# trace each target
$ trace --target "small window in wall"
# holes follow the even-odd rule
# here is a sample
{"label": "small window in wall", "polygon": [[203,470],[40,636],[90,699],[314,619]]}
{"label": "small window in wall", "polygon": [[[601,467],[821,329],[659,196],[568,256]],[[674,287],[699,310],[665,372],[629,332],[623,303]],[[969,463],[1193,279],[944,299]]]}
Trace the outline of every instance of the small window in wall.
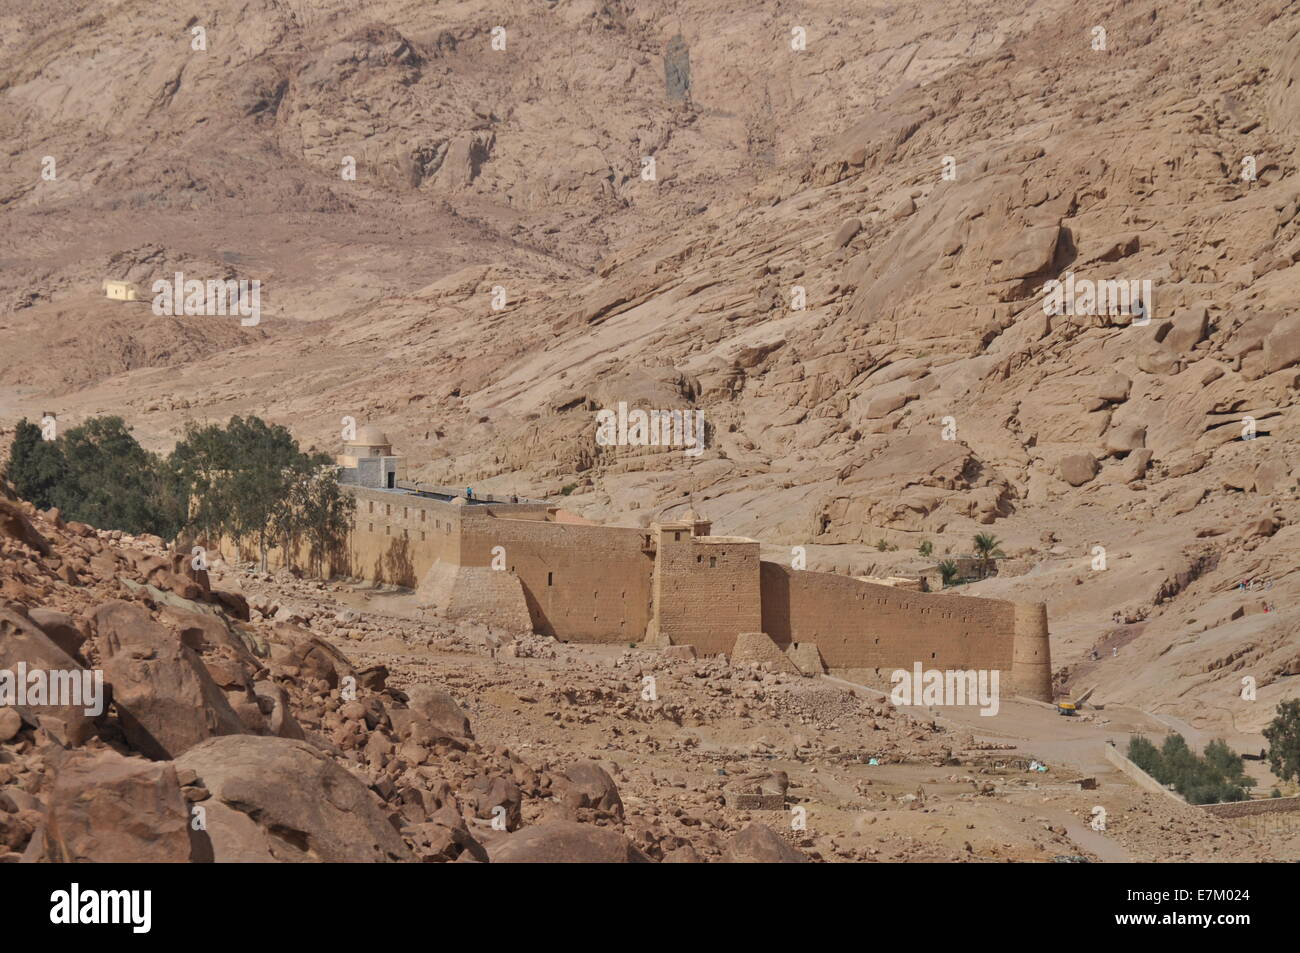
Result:
{"label": "small window in wall", "polygon": [[681,537],[681,531],[674,531],[674,541],[680,541]]}
{"label": "small window in wall", "polygon": [[936,653],[932,652],[932,654],[931,658],[934,659],[936,658]]}
{"label": "small window in wall", "polygon": [[395,472],[389,472],[387,475],[387,487],[391,489],[395,488]]}
{"label": "small window in wall", "polygon": [[403,519],[405,520],[409,518],[409,508],[404,506],[403,509]]}
{"label": "small window in wall", "polygon": [[391,536],[391,526],[386,525],[385,528],[385,535],[387,536]]}
{"label": "small window in wall", "polygon": [[426,535],[425,531],[421,530],[420,535],[420,539],[422,542],[426,540]]}
{"label": "small window in wall", "polygon": [[709,568],[716,568],[717,564],[717,557],[711,556],[709,560]]}
{"label": "small window in wall", "polygon": [[374,501],[369,501],[368,505],[369,507],[368,513],[374,513]]}
{"label": "small window in wall", "polygon": [[420,513],[420,520],[422,523],[426,521],[427,511],[421,510]]}
{"label": "small window in wall", "polygon": [[391,515],[391,504],[385,504],[385,516]]}
{"label": "small window in wall", "polygon": [[547,578],[547,586],[549,587],[553,585],[553,573],[548,571]]}
{"label": "small window in wall", "polygon": [[409,537],[409,531],[405,528],[403,528],[402,535],[404,539],[410,538]]}
{"label": "small window in wall", "polygon": [[697,555],[697,563],[702,563],[703,557],[702,555]]}
{"label": "small window in wall", "polygon": [[368,531],[371,533],[375,532],[374,531],[373,523],[372,522],[368,524]]}

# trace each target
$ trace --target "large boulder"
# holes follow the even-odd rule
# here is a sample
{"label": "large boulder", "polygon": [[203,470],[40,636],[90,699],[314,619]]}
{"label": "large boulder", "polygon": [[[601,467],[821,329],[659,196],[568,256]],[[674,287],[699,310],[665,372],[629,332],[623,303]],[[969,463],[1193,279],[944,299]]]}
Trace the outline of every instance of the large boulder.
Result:
{"label": "large boulder", "polygon": [[323,680],[332,688],[337,688],[343,678],[355,677],[355,670],[346,656],[331,644],[308,630],[291,623],[279,622],[273,628],[274,641],[270,648],[271,660],[288,669],[296,669],[298,676]]}
{"label": "large boulder", "polygon": [[126,757],[107,749],[93,754],[81,751],[68,755],[59,767],[48,802],[45,826],[45,858],[53,862],[170,863],[189,862],[192,852],[190,812],[181,792],[174,765]]}
{"label": "large boulder", "polygon": [[23,719],[16,709],[9,707],[1,707],[0,712],[0,743],[8,742],[19,734],[23,726]]}
{"label": "large boulder", "polygon": [[177,769],[194,771],[198,783],[212,794],[203,802],[206,832],[215,861],[362,862],[395,862],[415,859],[386,815],[382,801],[359,780],[312,745],[300,740],[245,735],[214,738],[192,747],[176,761]]}
{"label": "large boulder", "polygon": [[1253,482],[1256,493],[1269,494],[1286,489],[1287,484],[1290,480],[1290,470],[1285,460],[1276,456],[1264,461],[1255,469]]}
{"label": "large boulder", "polygon": [[649,858],[621,835],[609,829],[566,821],[549,821],[522,829],[500,840],[489,849],[490,860],[495,863],[640,863],[649,862]]}
{"label": "large boulder", "polygon": [[862,229],[862,224],[860,220],[856,218],[850,218],[842,223],[832,240],[832,247],[836,249],[842,248],[848,245],[852,240]]}
{"label": "large boulder", "polygon": [[1145,448],[1146,430],[1146,425],[1125,425],[1112,428],[1105,436],[1105,448],[1108,453],[1114,456],[1122,457],[1135,450]]}
{"label": "large boulder", "polygon": [[183,644],[198,652],[208,652],[222,646],[230,648],[236,655],[253,665],[257,665],[255,654],[247,641],[219,614],[204,612],[192,612],[166,605],[161,612],[161,620],[176,629]]}
{"label": "large boulder", "polygon": [[27,613],[34,624],[61,649],[80,663],[86,664],[81,652],[87,636],[80,629],[71,615],[57,610],[41,607],[34,607]]}
{"label": "large boulder", "polygon": [[1269,373],[1286,368],[1300,361],[1300,315],[1294,315],[1277,323],[1264,339],[1263,350],[1264,369]]}
{"label": "large boulder", "polygon": [[167,628],[153,621],[145,610],[136,604],[115,600],[104,604],[93,614],[104,660],[103,669],[110,683],[124,734],[132,748],[156,760],[170,760],[202,741],[217,736],[243,733],[246,729],[219,686],[214,681],[198,654]]}
{"label": "large boulder", "polygon": [[1104,401],[1116,403],[1127,401],[1131,387],[1131,379],[1118,372],[1113,372],[1095,382],[1092,388],[1092,395]]}
{"label": "large boulder", "polygon": [[1061,479],[1073,486],[1078,487],[1088,482],[1095,477],[1100,468],[1098,462],[1090,453],[1071,454],[1062,458],[1059,463],[1059,472]]}
{"label": "large boulder", "polygon": [[1161,336],[1161,342],[1176,352],[1186,354],[1207,337],[1209,329],[1208,309],[1203,305],[1198,305],[1191,308],[1177,311],[1168,323],[1168,328]]}
{"label": "large boulder", "polygon": [[624,808],[616,785],[612,778],[600,765],[593,761],[580,761],[566,768],[563,775],[566,789],[563,800],[574,808],[590,808],[622,818],[624,814]]}
{"label": "large boulder", "polygon": [[[65,746],[76,746],[83,743],[96,732],[95,720],[104,712],[103,681],[65,652],[29,619],[7,608],[0,608],[0,705],[13,706],[26,724],[42,728],[59,743]],[[26,678],[26,690],[19,704],[18,680],[21,675]],[[38,682],[47,686],[47,693],[39,697],[31,694]],[[55,700],[68,701],[72,704],[49,704]],[[57,685],[61,698],[52,697]]]}
{"label": "large boulder", "polygon": [[1006,237],[991,254],[992,261],[989,267],[990,280],[999,281],[1024,278],[1045,273],[1050,269],[1055,258],[1061,233],[1060,225],[1046,225],[1038,227],[1007,230]]}
{"label": "large boulder", "polygon": [[453,696],[444,690],[425,685],[415,685],[407,690],[409,708],[425,718],[438,733],[442,733],[454,738],[469,739],[473,737],[469,720]]}
{"label": "large boulder", "polygon": [[22,542],[42,555],[49,555],[52,550],[47,539],[35,528],[19,506],[7,500],[0,499],[0,536],[8,537]]}
{"label": "large boulder", "polygon": [[812,861],[807,855],[793,847],[764,825],[753,823],[742,830],[728,841],[724,856],[724,863],[807,863]]}
{"label": "large boulder", "polygon": [[1119,468],[1116,477],[1117,482],[1126,484],[1142,479],[1146,474],[1153,456],[1152,450],[1146,449],[1140,449],[1134,451],[1127,456]]}

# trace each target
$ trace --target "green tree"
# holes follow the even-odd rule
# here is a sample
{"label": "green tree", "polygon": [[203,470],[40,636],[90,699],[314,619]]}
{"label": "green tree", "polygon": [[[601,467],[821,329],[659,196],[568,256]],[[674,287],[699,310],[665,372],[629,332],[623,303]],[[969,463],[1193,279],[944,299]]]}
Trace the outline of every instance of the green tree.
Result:
{"label": "green tree", "polygon": [[1255,781],[1245,775],[1242,759],[1221,738],[1211,741],[1201,756],[1194,754],[1180,734],[1167,735],[1160,750],[1139,735],[1130,740],[1128,755],[1132,761],[1163,784],[1172,785],[1177,792],[1190,803],[1199,804],[1239,801],[1247,799],[1247,790],[1255,785]]}
{"label": "green tree", "polygon": [[939,563],[937,567],[941,577],[943,588],[950,587],[958,577],[960,571],[956,563],[953,560],[949,559]]}
{"label": "green tree", "polygon": [[328,455],[306,455],[288,430],[255,417],[232,417],[225,427],[191,425],[169,459],[177,491],[188,499],[188,526],[213,538],[228,536],[240,546],[250,541],[256,545],[262,570],[268,569],[269,550],[276,544],[284,550],[286,566],[292,564],[304,540],[308,545],[309,560],[318,571],[349,532],[355,498],[340,489]]}
{"label": "green tree", "polygon": [[261,571],[267,571],[269,550],[276,539],[283,536],[289,523],[290,493],[301,455],[296,442],[285,427],[269,424],[256,417],[243,418],[233,417],[226,428],[227,450],[232,455],[231,466],[220,474],[218,495],[233,536],[239,540],[251,538],[256,541]]}
{"label": "green tree", "polygon": [[309,568],[315,575],[329,575],[331,556],[342,546],[350,530],[356,502],[355,497],[341,489],[328,457],[321,456],[306,460],[306,467],[298,472],[291,494],[291,509],[294,515],[295,526],[308,543]]}
{"label": "green tree", "polygon": [[1161,763],[1164,774],[1159,779],[1162,783],[1173,784],[1178,793],[1183,794],[1196,775],[1196,757],[1180,734],[1172,733],[1167,735],[1161,747]]}
{"label": "green tree", "polygon": [[931,541],[925,539],[918,548],[919,555],[927,558],[933,554],[933,545]]}
{"label": "green tree", "polygon": [[1140,768],[1158,779],[1163,772],[1159,749],[1146,738],[1139,735],[1134,735],[1130,739],[1126,756]]}
{"label": "green tree", "polygon": [[41,428],[24,418],[18,423],[4,475],[19,496],[44,510],[53,506],[57,487],[66,477],[67,465],[58,442],[43,439]]}
{"label": "green tree", "polygon": [[985,533],[979,533],[974,536],[973,543],[976,554],[980,557],[982,577],[986,577],[993,566],[995,558],[1005,558],[1005,554],[1000,548],[1000,542],[993,534]]}
{"label": "green tree", "polygon": [[1254,779],[1246,778],[1243,759],[1227,745],[1225,739],[1215,739],[1206,746],[1203,753],[1203,758],[1208,769],[1216,775],[1226,780],[1248,787],[1255,785]]}
{"label": "green tree", "polygon": [[237,458],[226,431],[218,425],[200,426],[192,422],[187,425],[185,435],[173,450],[168,460],[169,479],[176,495],[185,501],[185,525],[210,539],[235,533],[230,519],[231,501],[225,497],[226,486],[221,477],[237,466]]}
{"label": "green tree", "polygon": [[1264,729],[1263,734],[1269,743],[1268,760],[1272,772],[1282,780],[1300,780],[1300,698],[1279,703],[1274,720]]}
{"label": "green tree", "polygon": [[167,538],[178,530],[178,514],[170,504],[171,496],[164,487],[163,467],[160,459],[140,446],[121,417],[111,416],[91,419],[61,435],[58,442],[67,468],[53,492],[53,502],[66,517],[106,529],[119,529],[133,533],[152,533]]}

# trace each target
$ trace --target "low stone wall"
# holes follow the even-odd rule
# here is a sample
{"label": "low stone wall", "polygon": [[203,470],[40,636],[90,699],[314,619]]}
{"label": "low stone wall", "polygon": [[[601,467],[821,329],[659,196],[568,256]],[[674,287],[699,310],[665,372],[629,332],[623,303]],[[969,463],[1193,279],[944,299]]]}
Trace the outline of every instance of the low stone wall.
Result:
{"label": "low stone wall", "polygon": [[1217,817],[1228,819],[1245,818],[1300,812],[1300,797],[1272,798],[1198,805],[1191,805],[1175,792],[1168,789],[1108,743],[1105,749],[1106,759],[1146,791],[1163,794],[1181,804],[1198,807]]}
{"label": "low stone wall", "polygon": [[1269,798],[1244,801],[1202,805],[1205,810],[1218,817],[1229,818],[1238,818],[1281,813],[1300,812],[1300,797],[1287,797],[1285,798]]}

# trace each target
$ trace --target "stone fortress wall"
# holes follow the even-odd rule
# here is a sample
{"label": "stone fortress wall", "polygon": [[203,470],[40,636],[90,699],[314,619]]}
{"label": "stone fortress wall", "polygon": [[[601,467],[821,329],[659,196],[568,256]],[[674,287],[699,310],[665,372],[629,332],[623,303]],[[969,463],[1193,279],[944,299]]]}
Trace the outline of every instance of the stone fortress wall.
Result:
{"label": "stone fortress wall", "polygon": [[[793,569],[760,559],[757,540],[711,535],[711,523],[692,515],[645,529],[599,526],[543,501],[470,500],[458,490],[400,482],[391,488],[342,484],[357,502],[346,550],[331,561],[331,573],[414,589],[421,601],[452,618],[469,617],[521,627],[568,642],[692,645],[700,655],[732,654],[742,633],[749,652],[757,640],[770,640],[801,671],[857,671],[884,678],[897,669],[1001,670],[1003,691],[1051,701],[1050,649],[1045,606],[946,594],[921,593],[834,574]],[[369,443],[349,447],[356,456],[384,456],[391,471],[402,466],[381,434],[366,427]]]}
{"label": "stone fortress wall", "polygon": [[886,679],[891,671],[921,662],[923,669],[958,670],[996,669],[1011,675],[1012,692],[1042,699],[1051,698],[1050,651],[1045,609],[1041,604],[1025,604],[956,595],[928,594],[872,583],[832,573],[796,570],[764,560],[761,564],[762,629],[781,647],[810,642],[816,644],[828,669],[873,670],[877,678]]}
{"label": "stone fortress wall", "polygon": [[[760,559],[758,541],[709,535],[707,521],[691,519],[654,525],[648,530],[584,524],[555,507],[533,504],[461,504],[382,490],[349,487],[359,501],[349,548],[350,575],[415,588],[428,604],[450,614],[500,620],[519,613],[517,599],[522,599],[533,631],[565,641],[692,645],[700,655],[730,654],[740,633],[765,632],[783,650],[812,642],[830,670],[874,670],[881,676],[919,661],[925,669],[998,669],[1004,673],[1004,690],[1041,699],[1051,699],[1050,655],[1045,608],[999,600],[914,592],[829,573],[796,570]],[[465,574],[498,571],[517,581],[518,591],[469,580]]]}
{"label": "stone fortress wall", "polygon": [[646,546],[646,533],[636,529],[577,524],[543,519],[522,519],[508,511],[493,513],[485,507],[470,507],[461,522],[461,566],[491,567],[496,546],[506,570],[519,579],[535,632],[568,641],[587,642],[639,642],[645,639],[650,618],[653,559]]}

